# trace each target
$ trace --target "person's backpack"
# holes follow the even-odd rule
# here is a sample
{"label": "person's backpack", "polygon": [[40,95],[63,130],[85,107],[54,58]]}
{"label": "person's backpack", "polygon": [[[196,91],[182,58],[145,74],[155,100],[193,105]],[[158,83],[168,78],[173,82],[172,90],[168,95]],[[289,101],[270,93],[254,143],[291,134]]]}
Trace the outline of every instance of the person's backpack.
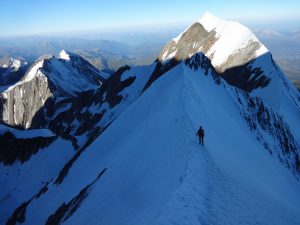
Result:
{"label": "person's backpack", "polygon": [[204,129],[200,129],[199,136],[204,137]]}

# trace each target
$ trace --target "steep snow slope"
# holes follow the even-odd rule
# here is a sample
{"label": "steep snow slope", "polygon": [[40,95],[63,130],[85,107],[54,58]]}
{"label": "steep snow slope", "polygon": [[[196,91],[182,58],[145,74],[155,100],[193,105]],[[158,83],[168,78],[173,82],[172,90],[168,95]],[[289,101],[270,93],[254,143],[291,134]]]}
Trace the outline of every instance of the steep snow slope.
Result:
{"label": "steep snow slope", "polygon": [[[26,209],[24,224],[59,224],[195,224],[300,224],[300,185],[290,171],[264,149],[240,113],[240,107],[236,104],[238,96],[242,102],[243,93],[221,81],[219,86],[213,77],[211,69],[193,69],[181,63],[152,84],[146,92],[124,111],[87,150],[77,160],[70,169],[68,174],[61,184],[50,183],[46,192],[38,198],[32,200]],[[195,134],[200,123],[204,126],[206,132],[205,147],[199,146]],[[265,134],[264,139],[270,139],[269,134]]]}
{"label": "steep snow slope", "polygon": [[[52,178],[56,176],[63,166],[75,153],[70,142],[57,138],[50,146],[42,148],[39,152],[32,156],[29,161],[23,162],[17,161],[11,165],[5,165],[0,162],[0,182],[1,186],[0,199],[0,224],[5,224],[6,221],[13,212],[17,206],[29,200],[33,195],[37,193],[43,188],[45,189]],[[40,134],[36,134],[32,131],[26,131],[22,133],[18,130],[17,135],[20,139],[24,138],[23,148],[25,149],[29,147],[25,140],[28,140],[34,136],[39,136]],[[40,132],[43,135],[48,135],[45,130]],[[15,150],[10,149],[11,152]],[[34,141],[38,142],[39,140]]]}
{"label": "steep snow slope", "polygon": [[[80,155],[81,152],[85,150],[87,144],[96,138],[99,132],[115,120],[119,115],[129,105],[142,93],[142,89],[154,69],[156,62],[153,65],[122,69],[111,77],[99,90],[84,92],[71,101],[64,99],[53,106],[42,116],[50,121],[45,126],[56,132],[62,137],[66,139],[70,139],[67,135],[72,137],[71,141],[73,145],[77,144],[77,151],[72,151],[74,147],[69,141],[59,139],[53,143],[52,137],[56,138],[50,130],[46,129],[41,129],[19,130],[0,125],[0,146],[2,142],[11,144],[2,145],[3,149],[0,150],[0,161],[5,162],[0,169],[5,174],[5,179],[9,181],[5,186],[5,197],[11,196],[0,205],[0,211],[5,208],[0,216],[0,221],[6,221],[8,217],[12,214],[12,210],[16,208],[22,203],[28,200],[49,182],[64,173],[62,168],[67,168],[71,161]],[[47,142],[45,147],[39,145],[40,140],[33,139],[37,137],[51,137],[51,142]],[[16,198],[13,196],[20,196],[19,191],[22,191],[22,197]],[[37,146],[31,146],[28,142],[37,144]],[[11,132],[11,135],[4,135],[7,131]],[[53,166],[55,158],[58,162]],[[43,169],[44,164],[48,169]],[[77,143],[73,142],[76,137]],[[4,206],[9,203],[9,207]],[[16,149],[12,146],[17,145]]]}

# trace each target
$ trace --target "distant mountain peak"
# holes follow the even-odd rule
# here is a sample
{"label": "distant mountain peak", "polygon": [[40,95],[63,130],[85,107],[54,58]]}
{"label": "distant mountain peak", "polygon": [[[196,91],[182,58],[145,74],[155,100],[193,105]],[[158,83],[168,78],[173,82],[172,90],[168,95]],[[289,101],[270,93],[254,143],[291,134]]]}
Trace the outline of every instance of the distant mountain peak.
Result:
{"label": "distant mountain peak", "polygon": [[69,61],[70,59],[70,53],[65,51],[66,50],[62,50],[59,54],[59,58],[62,59]]}
{"label": "distant mountain peak", "polygon": [[6,57],[2,57],[4,58],[0,59],[0,67],[5,68],[10,68],[12,70],[16,71],[21,67],[27,65],[27,62],[24,60],[20,58]]}
{"label": "distant mountain peak", "polygon": [[5,56],[0,59],[0,91],[5,90],[6,87],[15,83],[21,79],[24,75],[27,68],[28,68],[28,64],[24,59],[20,58],[15,58],[7,56]]}
{"label": "distant mountain peak", "polygon": [[[205,13],[199,20],[194,23],[165,46],[159,57],[160,61],[166,61],[172,58],[180,60],[186,59],[199,52],[203,52],[212,62],[212,63],[219,71],[223,71],[234,66],[240,65],[250,61],[251,60],[264,54],[268,53],[268,49],[264,46],[248,28],[237,22],[224,20],[218,18],[210,13]],[[231,59],[233,57],[239,59],[236,61]]]}
{"label": "distant mountain peak", "polygon": [[78,58],[82,59],[82,56],[76,54],[72,52],[67,51],[64,49],[59,52],[61,53],[59,53],[57,58],[60,59],[62,59],[68,61],[72,60],[72,58]]}

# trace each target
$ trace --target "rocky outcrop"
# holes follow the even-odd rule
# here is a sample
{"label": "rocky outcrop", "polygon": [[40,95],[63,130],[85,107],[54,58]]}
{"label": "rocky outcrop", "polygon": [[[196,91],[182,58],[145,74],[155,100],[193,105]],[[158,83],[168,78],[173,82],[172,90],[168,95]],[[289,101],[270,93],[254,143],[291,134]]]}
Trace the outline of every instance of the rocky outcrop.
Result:
{"label": "rocky outcrop", "polygon": [[184,60],[189,58],[198,52],[207,53],[211,47],[218,39],[215,31],[208,32],[203,26],[203,25],[197,22],[193,24],[190,28],[178,37],[172,40],[168,43],[166,45],[161,52],[159,56],[159,61],[163,61],[167,59],[175,58],[177,60]]}
{"label": "rocky outcrop", "polygon": [[33,118],[38,111],[43,107],[46,100],[52,97],[54,95],[50,89],[49,82],[47,77],[41,73],[35,75],[31,81],[21,83],[18,85],[13,86],[1,94],[0,98],[2,103],[0,107],[1,107],[0,114],[2,122],[3,122],[12,126],[23,128],[23,129],[30,128],[32,123]]}
{"label": "rocky outcrop", "polygon": [[[245,64],[227,69],[219,75],[225,79],[230,85],[237,87],[247,92],[250,92],[254,90],[259,88],[263,88],[269,85],[271,79],[261,67],[256,67],[258,66],[252,65],[255,63],[255,59]],[[269,57],[271,61],[271,55],[265,55],[260,57]]]}
{"label": "rocky outcrop", "polygon": [[295,138],[288,125],[285,121],[284,116],[275,111],[271,108],[266,106],[263,102],[259,97],[251,97],[247,92],[243,92],[236,89],[235,91],[236,97],[236,103],[240,109],[240,113],[247,123],[250,129],[253,133],[260,144],[272,155],[278,158],[281,163],[289,169],[290,169],[295,176],[299,179],[300,177],[300,147]]}
{"label": "rocky outcrop", "polygon": [[46,148],[48,146],[53,142],[56,140],[56,136],[46,137],[42,137],[38,136],[34,137],[27,137],[25,136],[22,138],[14,136],[14,134],[9,131],[4,132],[6,133],[0,134],[0,162],[1,162],[5,165],[9,165],[13,164],[17,160],[23,163],[27,161],[31,158],[31,156],[35,154],[42,149]]}

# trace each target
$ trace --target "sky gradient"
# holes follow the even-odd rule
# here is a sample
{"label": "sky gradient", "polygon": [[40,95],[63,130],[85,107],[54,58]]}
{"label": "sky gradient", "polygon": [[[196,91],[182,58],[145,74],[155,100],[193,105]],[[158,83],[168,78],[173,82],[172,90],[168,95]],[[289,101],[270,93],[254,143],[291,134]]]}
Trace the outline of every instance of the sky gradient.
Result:
{"label": "sky gradient", "polygon": [[210,12],[221,18],[238,20],[243,23],[264,24],[270,24],[283,23],[290,24],[294,22],[293,26],[296,27],[300,20],[300,0],[254,0],[250,1],[234,0],[219,1],[209,0],[154,0],[150,1],[134,0],[64,0],[53,0],[49,1],[33,0],[13,0],[9,1],[1,1],[0,28],[1,26],[0,36],[32,34],[99,29],[117,29],[123,27],[175,23],[191,22],[197,19],[206,11]]}

